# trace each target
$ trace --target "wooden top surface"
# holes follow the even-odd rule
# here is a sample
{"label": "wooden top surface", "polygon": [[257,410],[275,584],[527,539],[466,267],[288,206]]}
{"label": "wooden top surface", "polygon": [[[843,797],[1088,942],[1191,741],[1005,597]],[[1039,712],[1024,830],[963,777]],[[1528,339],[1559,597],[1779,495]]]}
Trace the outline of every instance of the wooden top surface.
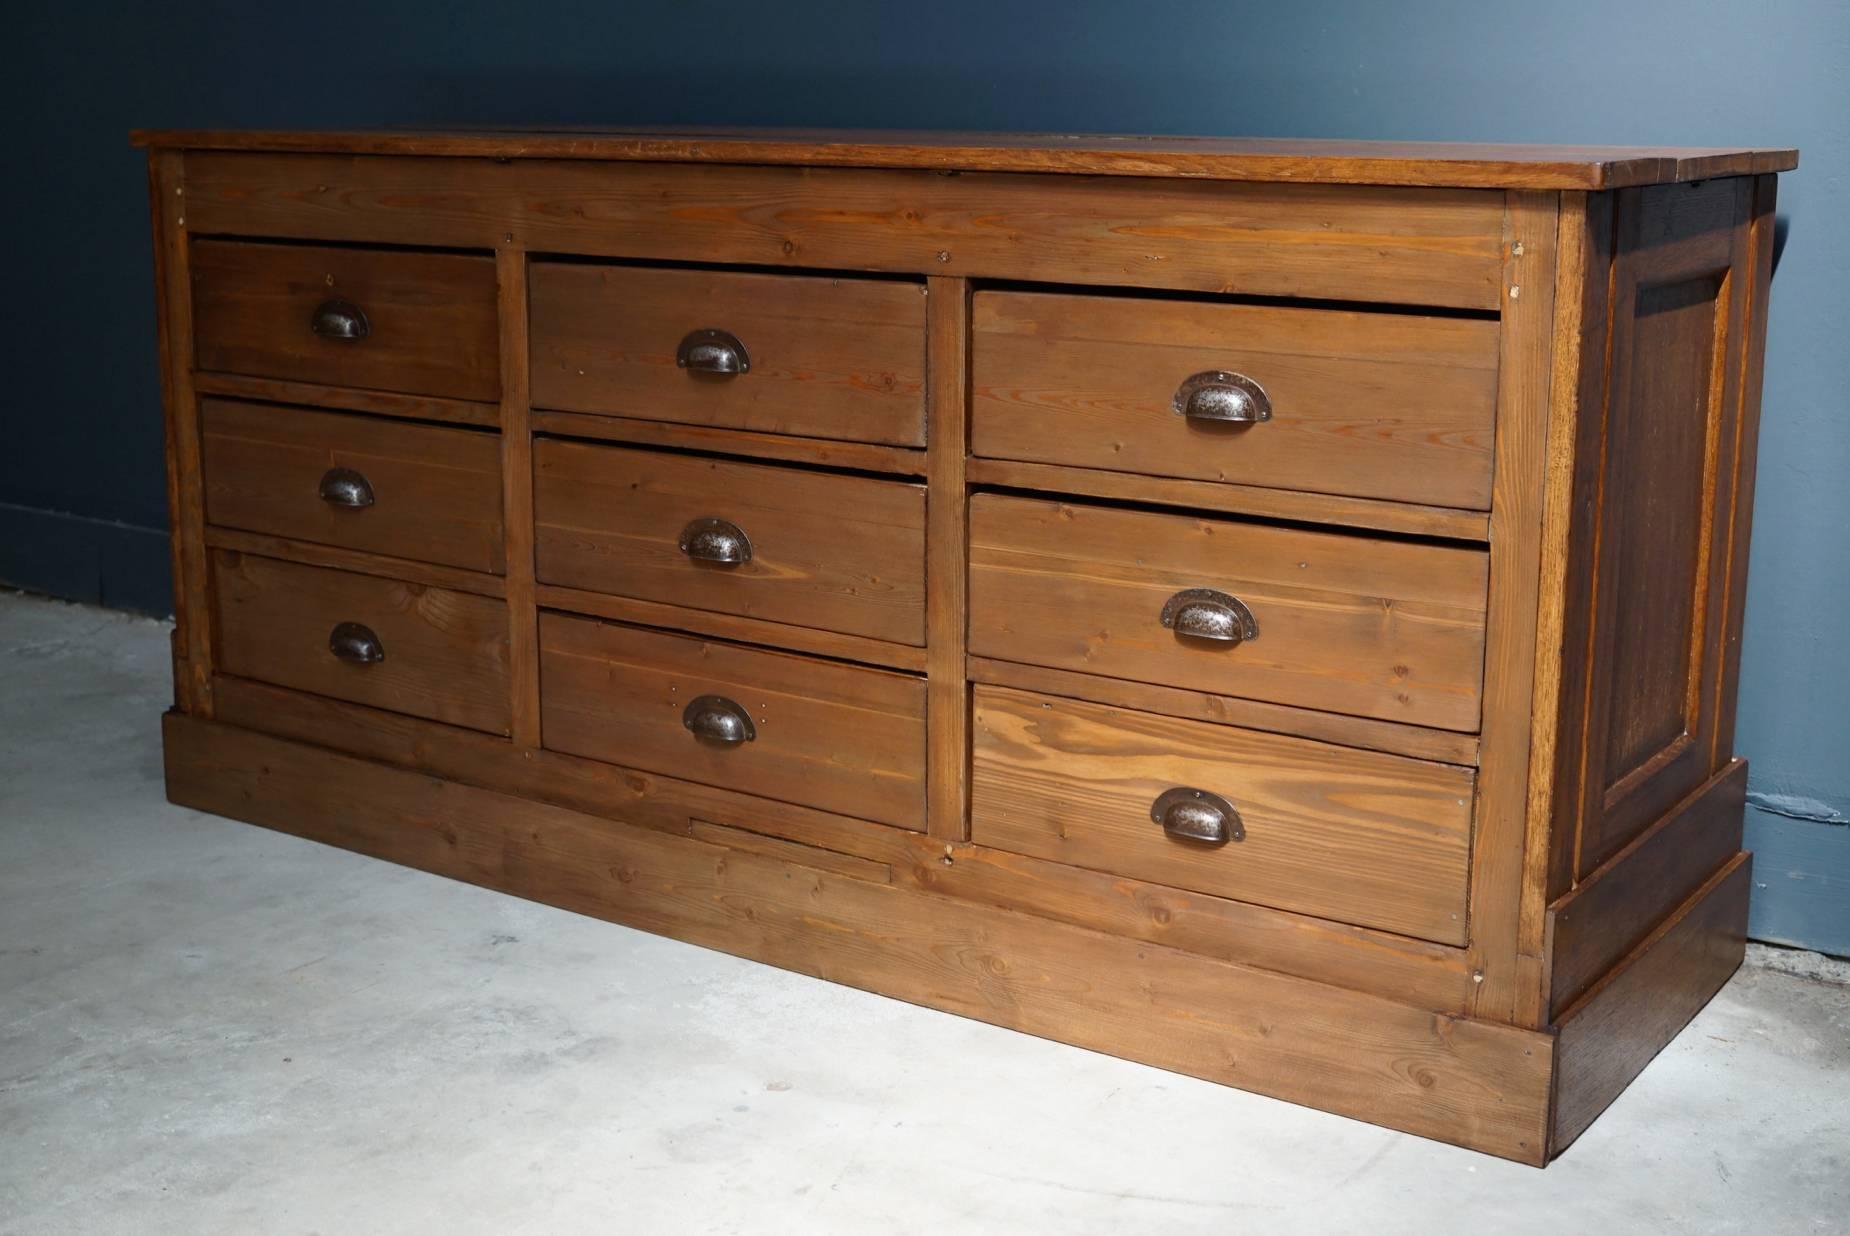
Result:
{"label": "wooden top surface", "polygon": [[137,130],[131,137],[137,146],[211,150],[793,165],[1108,175],[1242,181],[1478,188],[1594,190],[1791,170],[1798,165],[1796,149],[1560,146],[1115,135],[994,134],[892,131],[656,128],[627,130],[568,129],[336,132]]}

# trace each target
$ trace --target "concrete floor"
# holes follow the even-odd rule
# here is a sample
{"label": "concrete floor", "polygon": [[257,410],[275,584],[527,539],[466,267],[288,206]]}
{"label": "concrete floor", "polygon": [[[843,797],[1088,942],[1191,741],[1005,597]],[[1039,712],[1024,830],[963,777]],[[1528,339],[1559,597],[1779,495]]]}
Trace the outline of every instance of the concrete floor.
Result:
{"label": "concrete floor", "polygon": [[1746,969],[1567,1155],[1544,1172],[871,996],[167,805],[161,794],[157,718],[168,697],[165,625],[0,593],[0,1233],[159,1233],[781,1233],[1412,1233],[1850,1233],[1850,989],[1763,968]]}

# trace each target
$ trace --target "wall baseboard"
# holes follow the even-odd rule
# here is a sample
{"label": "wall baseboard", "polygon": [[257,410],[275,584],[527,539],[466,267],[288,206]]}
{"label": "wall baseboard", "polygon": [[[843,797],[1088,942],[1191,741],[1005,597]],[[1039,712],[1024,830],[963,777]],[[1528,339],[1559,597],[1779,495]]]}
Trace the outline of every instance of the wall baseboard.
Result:
{"label": "wall baseboard", "polygon": [[1748,933],[1752,939],[1788,945],[1836,956],[1850,956],[1850,826],[1795,819],[1765,811],[1751,804],[1747,807],[1744,846],[1756,853]]}
{"label": "wall baseboard", "polygon": [[0,584],[71,600],[164,617],[173,612],[167,529],[145,528],[73,514],[0,503]]}

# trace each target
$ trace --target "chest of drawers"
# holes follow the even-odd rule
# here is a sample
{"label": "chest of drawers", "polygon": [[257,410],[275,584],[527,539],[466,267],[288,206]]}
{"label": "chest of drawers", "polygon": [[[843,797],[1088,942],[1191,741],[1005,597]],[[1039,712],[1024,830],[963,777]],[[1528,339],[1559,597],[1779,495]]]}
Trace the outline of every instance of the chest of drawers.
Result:
{"label": "chest of drawers", "polygon": [[1539,1165],[1572,1141],[1724,982],[1741,958],[1749,874],[1732,729],[1777,176],[1794,152],[743,133],[304,134],[142,133],[150,157],[177,593],[176,702],[164,725],[173,800],[818,976]]}

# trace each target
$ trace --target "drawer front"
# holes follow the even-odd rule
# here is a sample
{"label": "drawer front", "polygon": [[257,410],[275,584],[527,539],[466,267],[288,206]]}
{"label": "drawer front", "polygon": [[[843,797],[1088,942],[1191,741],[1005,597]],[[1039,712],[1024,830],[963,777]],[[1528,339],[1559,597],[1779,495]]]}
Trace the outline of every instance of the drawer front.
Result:
{"label": "drawer front", "polygon": [[199,240],[191,248],[196,364],[203,370],[323,384],[481,401],[497,400],[500,392],[496,270],[493,258],[458,254]]}
{"label": "drawer front", "polygon": [[490,434],[299,409],[209,399],[202,402],[202,446],[207,521],[215,525],[498,574],[505,564],[499,439]]}
{"label": "drawer front", "polygon": [[542,439],[534,452],[537,573],[543,582],[915,645],[924,644],[924,487],[912,484]]}
{"label": "drawer front", "polygon": [[909,676],[546,612],[540,618],[543,744],[551,749],[910,829],[924,827],[925,685]]}
{"label": "drawer front", "polygon": [[[222,551],[212,557],[219,669],[227,673],[497,734],[508,733],[510,706],[507,614],[501,601],[438,588]],[[365,663],[369,634],[379,659]],[[345,657],[334,652],[337,630]]]}
{"label": "drawer front", "polygon": [[812,437],[914,446],[924,443],[925,292],[922,285],[904,282],[541,262],[531,268],[532,399],[537,407]]}
{"label": "drawer front", "polygon": [[[1488,558],[1482,550],[985,494],[970,500],[970,651],[981,656],[1460,731],[1479,726]],[[1179,594],[1206,589],[1244,604],[1258,634],[1234,641],[1205,638],[1225,601]]]}
{"label": "drawer front", "polygon": [[[1389,755],[980,685],[974,691],[972,795],[973,839],[976,843],[1101,871],[1452,944],[1464,943],[1473,775],[1469,770]],[[1187,832],[1213,833],[1217,821],[1227,841],[1194,839]]]}
{"label": "drawer front", "polygon": [[[980,456],[1473,509],[1489,508],[1498,347],[1497,324],[1489,320],[1081,295],[983,292],[974,296],[972,336],[972,451]],[[1215,416],[1264,416],[1263,420],[1218,420]]]}

